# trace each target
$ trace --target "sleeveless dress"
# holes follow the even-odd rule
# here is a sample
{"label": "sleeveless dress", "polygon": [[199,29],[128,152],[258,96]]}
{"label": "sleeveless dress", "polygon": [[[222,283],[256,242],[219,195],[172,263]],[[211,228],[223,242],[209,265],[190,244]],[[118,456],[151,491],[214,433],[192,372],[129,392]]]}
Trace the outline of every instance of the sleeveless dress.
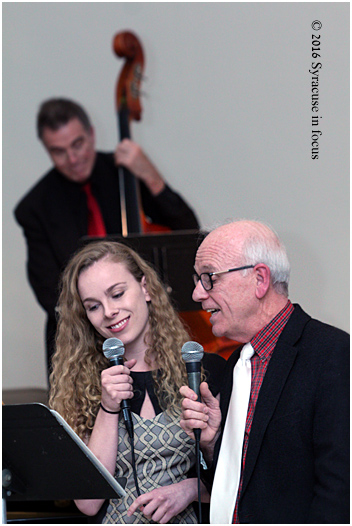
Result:
{"label": "sleeveless dress", "polygon": [[[179,424],[180,416],[162,412],[154,392],[152,372],[135,372],[131,371],[134,389],[134,396],[131,402],[131,406],[134,429],[134,445],[136,466],[139,489],[141,494],[148,492],[159,487],[174,484],[187,478],[187,474],[195,465],[196,458],[195,443],[182,429]],[[138,496],[133,475],[131,447],[123,418],[119,418],[119,436],[115,478],[126,477],[127,481],[125,486],[126,496],[122,498],[109,500],[102,524],[145,524],[156,523],[147,518],[138,510],[129,518],[126,511]],[[225,360],[217,355],[212,355],[207,359],[203,360],[203,366],[208,365],[207,370],[211,369],[211,374],[207,374],[209,385],[215,395],[218,392]],[[169,521],[170,524],[198,524],[198,519],[191,503],[187,508]],[[147,390],[156,413],[155,417],[151,419],[145,419],[139,416],[140,410]]]}
{"label": "sleeveless dress", "polygon": [[[194,443],[179,426],[179,417],[170,417],[164,412],[157,415],[151,420],[141,418],[139,415],[132,413],[134,428],[134,436],[136,464],[138,483],[141,494],[148,492],[156,488],[176,483],[187,478],[187,473],[195,463],[195,450]],[[127,517],[127,510],[137,497],[137,493],[132,470],[131,449],[127,432],[123,422],[119,426],[119,442],[115,477],[127,477],[125,489],[127,495],[123,498],[110,501],[104,523],[136,524],[151,523],[138,509],[131,517]],[[182,512],[169,522],[177,524],[184,523],[197,524],[197,519],[191,504]]]}

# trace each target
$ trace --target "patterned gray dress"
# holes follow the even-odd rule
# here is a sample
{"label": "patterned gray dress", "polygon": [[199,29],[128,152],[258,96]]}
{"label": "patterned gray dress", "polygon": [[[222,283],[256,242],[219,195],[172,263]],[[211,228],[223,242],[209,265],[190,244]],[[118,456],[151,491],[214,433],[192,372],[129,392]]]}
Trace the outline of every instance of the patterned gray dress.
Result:
{"label": "patterned gray dress", "polygon": [[[187,473],[195,462],[195,449],[194,442],[184,433],[179,424],[179,417],[170,418],[166,413],[160,413],[150,420],[142,418],[138,415],[132,413],[134,429],[135,452],[138,482],[141,494],[148,492],[156,488],[176,483],[187,478]],[[137,497],[137,493],[134,481],[131,458],[131,448],[124,423],[120,423],[119,428],[119,443],[115,477],[127,477],[126,492],[126,497],[116,500],[110,500],[103,523],[128,524],[142,524],[151,522],[138,509],[131,518],[127,516],[127,510]],[[197,524],[197,519],[192,504],[169,522],[177,524],[184,523]]]}
{"label": "patterned gray dress", "polygon": [[[130,372],[133,379],[134,396],[131,402],[131,406],[134,429],[134,444],[137,474],[139,487],[141,495],[156,488],[173,484],[186,479],[189,471],[195,464],[195,444],[182,429],[179,424],[180,416],[172,417],[167,413],[162,412],[154,391],[154,384],[151,372]],[[126,494],[124,498],[109,500],[106,510],[103,506],[97,519],[102,523],[127,524],[136,524],[155,523],[147,518],[138,509],[131,518],[127,516],[127,510],[138,496],[133,476],[131,447],[129,442],[128,435],[123,419],[119,417],[119,439],[115,478],[126,477],[127,481],[125,488]],[[219,392],[226,360],[217,355],[204,353],[203,363],[210,389],[214,396]],[[175,524],[197,524],[197,517],[191,503],[185,510],[168,522]],[[153,405],[156,415],[153,419],[143,419],[139,414],[147,391]]]}

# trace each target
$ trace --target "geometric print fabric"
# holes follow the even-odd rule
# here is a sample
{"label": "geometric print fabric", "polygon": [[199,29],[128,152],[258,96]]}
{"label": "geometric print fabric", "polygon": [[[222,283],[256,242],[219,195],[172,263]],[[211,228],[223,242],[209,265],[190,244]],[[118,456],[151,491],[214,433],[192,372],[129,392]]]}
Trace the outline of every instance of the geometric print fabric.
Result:
{"label": "geometric print fabric", "polygon": [[[134,428],[134,442],[138,482],[141,494],[148,492],[161,486],[166,486],[184,480],[189,469],[195,465],[195,444],[182,429],[179,424],[179,416],[171,415],[161,412],[152,419],[144,419],[132,412]],[[103,523],[138,524],[151,523],[138,509],[131,517],[127,517],[127,510],[137,497],[133,474],[131,458],[131,449],[126,429],[124,424],[119,418],[119,441],[115,477],[126,477],[127,481],[125,489],[127,495],[123,498],[110,500]],[[173,518],[170,523],[179,524],[184,523],[197,524],[197,519],[192,506],[190,504],[185,510]]]}

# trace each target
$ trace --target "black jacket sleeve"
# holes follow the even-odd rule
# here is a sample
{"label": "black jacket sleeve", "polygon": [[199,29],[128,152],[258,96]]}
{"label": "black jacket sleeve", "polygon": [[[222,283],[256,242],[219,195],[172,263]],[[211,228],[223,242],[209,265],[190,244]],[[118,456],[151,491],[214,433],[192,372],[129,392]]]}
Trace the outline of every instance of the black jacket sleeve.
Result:
{"label": "black jacket sleeve", "polygon": [[50,241],[43,226],[43,219],[35,214],[28,211],[25,206],[18,206],[15,211],[16,220],[23,229],[27,247],[27,260],[26,267],[28,280],[35,294],[37,300],[50,317],[54,319],[55,313],[55,308],[58,297],[58,285],[61,268],[60,262],[55,255]]}
{"label": "black jacket sleeve", "polygon": [[173,230],[199,229],[199,225],[198,221],[193,211],[183,199],[167,185],[161,193],[156,196],[152,196],[146,187],[141,184],[141,189],[142,201],[144,212],[152,221],[154,223],[166,226]]}

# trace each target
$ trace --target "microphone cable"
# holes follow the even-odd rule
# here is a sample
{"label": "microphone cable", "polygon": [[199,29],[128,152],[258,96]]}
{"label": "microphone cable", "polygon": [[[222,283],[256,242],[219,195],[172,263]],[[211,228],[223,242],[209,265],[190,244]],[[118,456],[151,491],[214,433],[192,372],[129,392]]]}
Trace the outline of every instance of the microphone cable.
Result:
{"label": "microphone cable", "polygon": [[200,438],[201,430],[199,429],[195,429],[194,431],[196,442],[196,467],[197,477],[198,499],[198,523],[202,525],[202,516],[201,495],[201,486],[200,469],[201,459],[200,454],[201,456],[200,449]]}
{"label": "microphone cable", "polygon": [[[128,404],[123,404],[126,406],[122,410],[123,415],[125,424],[127,430],[129,441],[131,448],[131,459],[132,465],[133,475],[138,496],[141,495],[139,487],[137,474],[135,454],[134,439],[134,429],[131,412],[129,406],[129,402],[125,401]],[[128,407],[128,409],[126,412],[126,407]]]}
{"label": "microphone cable", "polygon": [[[131,448],[131,455],[133,475],[138,496],[141,495],[139,487],[136,466],[134,442],[134,433],[133,422],[129,403],[127,400],[123,400],[121,404],[121,409],[126,427]],[[104,356],[110,361],[110,367],[117,365],[123,365],[124,345],[122,341],[116,338],[109,338],[104,341],[103,346],[103,350]]]}
{"label": "microphone cable", "polygon": [[138,496],[140,496],[141,495],[139,487],[137,474],[135,457],[134,442],[133,436],[129,436],[129,440],[131,447],[132,463],[132,467],[135,484]]}

